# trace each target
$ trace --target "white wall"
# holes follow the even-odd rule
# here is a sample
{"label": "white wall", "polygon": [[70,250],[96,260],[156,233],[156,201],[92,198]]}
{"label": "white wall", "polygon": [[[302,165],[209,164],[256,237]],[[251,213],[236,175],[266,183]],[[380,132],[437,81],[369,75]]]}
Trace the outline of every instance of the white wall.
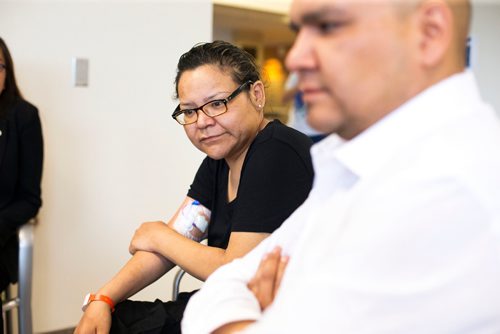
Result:
{"label": "white wall", "polygon": [[[175,106],[172,99],[175,70],[178,57],[197,42],[211,40],[212,6],[209,0],[183,1],[53,1],[49,0],[13,1],[0,1],[0,34],[8,43],[15,62],[19,84],[26,98],[40,108],[45,140],[45,158],[43,182],[43,205],[36,230],[33,307],[35,333],[75,326],[81,315],[81,303],[86,292],[94,291],[113,275],[129,257],[127,251],[130,238],[140,222],[168,218],[184,197],[202,156],[188,141],[182,129],[169,117]],[[89,58],[89,86],[76,88],[71,85],[71,59],[75,56]],[[138,299],[170,298],[171,279],[171,274],[138,295]]]}
{"label": "white wall", "polygon": [[471,33],[472,40],[471,65],[479,83],[483,98],[495,107],[496,111],[500,116],[500,0],[492,0],[488,1],[481,0],[474,2],[473,11],[473,17]]}

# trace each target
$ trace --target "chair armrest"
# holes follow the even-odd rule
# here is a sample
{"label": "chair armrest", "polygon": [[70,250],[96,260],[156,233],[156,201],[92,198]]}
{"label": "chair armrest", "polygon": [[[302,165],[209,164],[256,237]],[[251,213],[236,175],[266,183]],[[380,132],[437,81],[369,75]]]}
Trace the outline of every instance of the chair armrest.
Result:
{"label": "chair armrest", "polygon": [[32,312],[31,308],[32,290],[33,258],[34,230],[37,219],[33,218],[21,227],[18,234],[19,238],[19,279],[18,283],[19,313],[19,332],[22,334],[32,334]]}
{"label": "chair armrest", "polygon": [[172,293],[172,301],[176,301],[178,297],[180,288],[180,283],[182,278],[186,272],[181,268],[179,268],[174,278]]}
{"label": "chair armrest", "polygon": [[19,242],[19,291],[20,293],[19,297],[23,300],[31,300],[32,273],[33,269],[33,254],[34,232],[34,227],[36,223],[36,218],[33,218],[21,227],[18,232]]}

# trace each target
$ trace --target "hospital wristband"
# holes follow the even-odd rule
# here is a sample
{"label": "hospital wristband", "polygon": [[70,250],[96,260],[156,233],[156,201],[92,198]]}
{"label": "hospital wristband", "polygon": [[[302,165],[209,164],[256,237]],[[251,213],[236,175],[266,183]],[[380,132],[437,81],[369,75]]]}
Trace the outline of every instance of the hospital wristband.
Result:
{"label": "hospital wristband", "polygon": [[115,308],[115,305],[113,301],[110,297],[100,294],[98,294],[88,293],[85,297],[82,307],[82,311],[85,311],[89,304],[94,301],[100,301],[104,302],[110,306],[111,312],[114,312]]}

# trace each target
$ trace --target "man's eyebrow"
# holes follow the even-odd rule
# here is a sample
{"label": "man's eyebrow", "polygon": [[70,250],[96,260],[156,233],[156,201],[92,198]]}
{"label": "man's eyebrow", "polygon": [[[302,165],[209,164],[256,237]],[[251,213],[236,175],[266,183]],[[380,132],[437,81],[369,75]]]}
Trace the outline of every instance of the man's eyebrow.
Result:
{"label": "man's eyebrow", "polygon": [[337,6],[324,6],[317,10],[309,12],[303,14],[298,22],[292,20],[289,25],[290,29],[295,32],[299,31],[301,26],[305,24],[315,24],[322,21],[326,20],[345,19],[348,15],[345,9],[343,9]]}

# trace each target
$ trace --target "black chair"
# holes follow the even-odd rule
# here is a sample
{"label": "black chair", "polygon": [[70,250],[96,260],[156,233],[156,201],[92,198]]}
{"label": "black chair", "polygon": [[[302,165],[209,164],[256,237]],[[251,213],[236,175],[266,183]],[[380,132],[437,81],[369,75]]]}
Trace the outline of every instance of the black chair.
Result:
{"label": "black chair", "polygon": [[[18,322],[19,334],[33,334],[32,321],[32,311],[31,307],[32,291],[33,252],[34,234],[34,227],[37,221],[35,217],[19,229],[18,235],[19,239],[19,277],[17,287],[17,296],[11,297],[7,288],[6,299],[2,304],[2,315],[4,319],[4,326],[9,323],[8,318],[11,314],[11,311],[17,308],[18,314]],[[12,333],[11,326],[6,326],[6,333]]]}

